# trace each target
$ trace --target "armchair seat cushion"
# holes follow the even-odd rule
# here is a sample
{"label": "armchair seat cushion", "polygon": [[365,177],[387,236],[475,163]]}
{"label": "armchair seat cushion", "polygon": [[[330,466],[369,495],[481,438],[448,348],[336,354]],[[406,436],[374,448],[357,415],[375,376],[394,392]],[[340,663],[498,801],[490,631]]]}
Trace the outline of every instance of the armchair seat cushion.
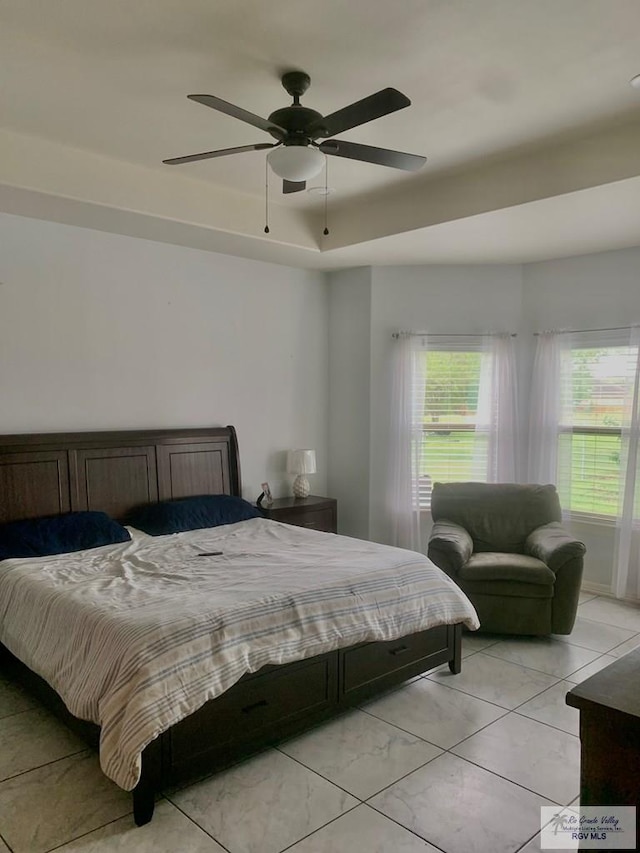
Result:
{"label": "armchair seat cushion", "polygon": [[555,573],[540,560],[534,557],[516,553],[480,552],[472,554],[468,561],[462,566],[459,572],[459,577],[466,582],[481,582],[510,581],[522,583],[553,587],[555,580]]}

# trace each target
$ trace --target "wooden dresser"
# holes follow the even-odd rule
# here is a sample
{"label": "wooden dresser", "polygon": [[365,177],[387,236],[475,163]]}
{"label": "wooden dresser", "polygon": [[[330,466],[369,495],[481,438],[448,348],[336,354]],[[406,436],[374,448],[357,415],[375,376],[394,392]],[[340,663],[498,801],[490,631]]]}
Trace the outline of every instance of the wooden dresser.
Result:
{"label": "wooden dresser", "polygon": [[599,805],[638,806],[637,819],[640,811],[640,648],[629,653],[573,688],[566,696],[566,703],[580,711],[581,763],[580,802],[582,806]]}

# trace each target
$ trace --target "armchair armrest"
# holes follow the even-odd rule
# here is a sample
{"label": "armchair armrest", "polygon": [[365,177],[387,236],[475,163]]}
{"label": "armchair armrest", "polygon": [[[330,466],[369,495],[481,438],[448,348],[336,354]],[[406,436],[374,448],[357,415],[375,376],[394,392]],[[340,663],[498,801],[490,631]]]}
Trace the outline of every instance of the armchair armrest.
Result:
{"label": "armchair armrest", "polygon": [[565,530],[559,522],[551,522],[536,529],[528,536],[525,542],[525,553],[537,558],[546,564],[552,571],[556,572],[566,563],[572,559],[582,557],[586,551],[585,544],[577,540]]}
{"label": "armchair armrest", "polygon": [[473,542],[469,533],[461,526],[444,518],[434,523],[429,540],[428,553],[429,558],[451,576],[455,575],[468,560],[473,552]]}

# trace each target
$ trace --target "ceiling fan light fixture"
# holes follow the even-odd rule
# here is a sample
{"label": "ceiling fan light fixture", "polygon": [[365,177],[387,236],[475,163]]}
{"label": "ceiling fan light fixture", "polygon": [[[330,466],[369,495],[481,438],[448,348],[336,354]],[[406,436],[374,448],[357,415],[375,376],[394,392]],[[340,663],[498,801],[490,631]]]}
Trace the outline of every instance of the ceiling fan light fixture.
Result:
{"label": "ceiling fan light fixture", "polygon": [[629,82],[631,86],[635,89],[640,90],[640,74],[633,76]]}
{"label": "ceiling fan light fixture", "polygon": [[268,163],[275,174],[284,179],[293,182],[301,182],[306,181],[318,175],[324,166],[325,158],[324,154],[314,147],[301,145],[291,145],[287,146],[279,146],[271,150],[267,156]]}

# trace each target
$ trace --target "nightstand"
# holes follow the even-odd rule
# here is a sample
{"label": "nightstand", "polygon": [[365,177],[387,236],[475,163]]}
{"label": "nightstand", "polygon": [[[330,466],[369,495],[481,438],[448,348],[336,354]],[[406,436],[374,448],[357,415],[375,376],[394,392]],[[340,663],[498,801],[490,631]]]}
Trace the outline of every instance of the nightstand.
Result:
{"label": "nightstand", "polygon": [[311,495],[306,498],[287,497],[274,500],[272,504],[268,506],[263,503],[260,508],[266,518],[289,524],[332,533],[337,533],[337,499]]}

